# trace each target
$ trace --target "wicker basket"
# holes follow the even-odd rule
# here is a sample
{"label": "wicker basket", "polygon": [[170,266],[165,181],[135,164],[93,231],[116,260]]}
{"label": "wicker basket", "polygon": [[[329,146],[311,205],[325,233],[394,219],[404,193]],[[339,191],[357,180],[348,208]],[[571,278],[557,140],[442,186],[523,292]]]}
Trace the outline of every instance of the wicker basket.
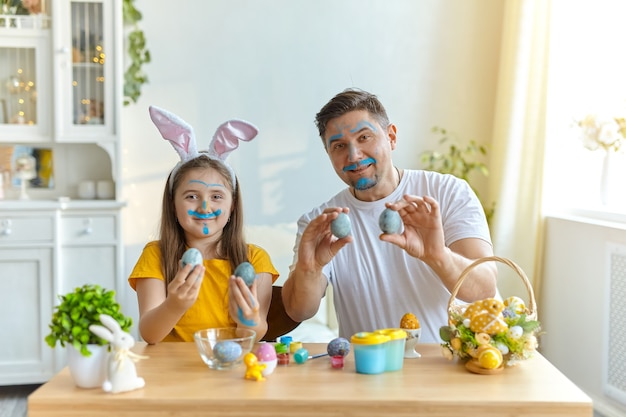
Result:
{"label": "wicker basket", "polygon": [[[539,329],[539,323],[537,319],[537,308],[532,286],[523,270],[511,260],[495,256],[491,256],[478,259],[468,266],[461,274],[451,293],[448,305],[448,326],[444,326],[452,334],[451,339],[455,334],[460,340],[461,348],[457,349],[451,346],[458,347],[458,343],[451,343],[450,339],[446,341],[442,333],[444,344],[452,353],[462,359],[468,359],[466,366],[470,371],[483,374],[499,373],[505,365],[510,365],[530,356],[536,347],[536,333]],[[470,329],[461,323],[464,309],[469,306],[459,304],[456,297],[460,288],[465,280],[469,275],[473,268],[483,263],[493,261],[503,263],[513,269],[522,280],[529,295],[528,304],[524,303],[524,310],[506,317],[507,326],[514,325],[523,331],[517,339],[508,332],[491,334],[488,345],[501,348],[502,358],[502,366],[494,369],[486,369],[478,365],[478,361],[471,354],[482,346],[475,343],[476,339]]]}

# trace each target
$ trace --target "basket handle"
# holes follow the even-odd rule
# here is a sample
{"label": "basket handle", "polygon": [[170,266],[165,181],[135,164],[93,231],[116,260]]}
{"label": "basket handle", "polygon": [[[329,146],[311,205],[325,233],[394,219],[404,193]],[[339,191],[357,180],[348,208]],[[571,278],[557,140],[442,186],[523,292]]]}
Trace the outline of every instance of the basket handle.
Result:
{"label": "basket handle", "polygon": [[500,262],[505,264],[514,270],[522,280],[525,286],[529,296],[528,305],[526,311],[528,318],[535,321],[537,317],[537,311],[536,302],[532,286],[524,271],[514,262],[508,259],[495,256],[490,256],[477,259],[462,272],[453,289],[448,304],[448,313],[451,309],[452,305],[461,286],[466,278],[474,267],[485,262],[495,261]]}

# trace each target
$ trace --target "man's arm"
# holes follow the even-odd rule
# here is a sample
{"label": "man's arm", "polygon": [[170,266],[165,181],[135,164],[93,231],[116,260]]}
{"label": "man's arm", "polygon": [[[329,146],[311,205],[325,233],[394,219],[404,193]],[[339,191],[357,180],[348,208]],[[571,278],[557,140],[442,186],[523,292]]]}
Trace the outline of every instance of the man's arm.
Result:
{"label": "man's arm", "polygon": [[341,239],[334,237],[330,230],[330,224],[342,211],[347,213],[349,209],[327,208],[324,212],[310,222],[305,228],[299,241],[296,255],[297,259],[295,265],[283,286],[282,295],[287,314],[295,321],[301,321],[311,318],[317,313],[321,300],[325,293],[327,286],[327,280],[322,271],[324,266],[329,263],[338,251],[345,245],[352,241],[352,237],[348,236]]}
{"label": "man's arm", "polygon": [[[449,291],[452,291],[462,272],[476,259],[493,255],[493,249],[489,243],[481,239],[475,238],[461,239],[446,247],[438,202],[427,196],[421,197],[405,195],[403,200],[387,206],[397,211],[401,216],[405,226],[403,234],[382,234],[380,239],[397,245],[405,250],[408,254],[421,260],[431,267]],[[470,302],[495,296],[496,292],[497,270],[495,262],[487,262],[473,268],[457,295],[459,299]]]}

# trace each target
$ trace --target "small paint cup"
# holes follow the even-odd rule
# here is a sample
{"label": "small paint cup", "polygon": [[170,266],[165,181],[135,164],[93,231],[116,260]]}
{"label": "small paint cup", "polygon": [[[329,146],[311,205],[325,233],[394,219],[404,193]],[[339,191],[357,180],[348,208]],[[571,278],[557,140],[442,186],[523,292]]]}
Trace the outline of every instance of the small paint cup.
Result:
{"label": "small paint cup", "polygon": [[343,369],[344,367],[344,356],[339,355],[337,356],[332,356],[330,357],[331,367],[334,369]]}
{"label": "small paint cup", "polygon": [[294,341],[290,343],[289,347],[290,353],[294,354],[296,352],[300,349],[304,347],[303,346],[302,342],[296,341]]}
{"label": "small paint cup", "polygon": [[383,329],[377,330],[373,333],[389,336],[389,340],[385,346],[385,371],[396,371],[402,369],[404,360],[404,352],[407,333],[401,329],[391,328],[389,329]]}
{"label": "small paint cup", "polygon": [[295,362],[299,364],[303,364],[307,361],[309,357],[309,353],[307,349],[303,348],[300,348],[293,354]]}
{"label": "small paint cup", "polygon": [[289,365],[290,360],[290,356],[289,351],[287,347],[284,343],[275,343],[275,348],[277,356],[278,365]]}
{"label": "small paint cup", "polygon": [[387,335],[374,333],[372,332],[361,332],[354,334],[351,338],[351,342],[354,351],[356,372],[364,374],[378,374],[384,372],[386,368],[386,344],[391,338]]}

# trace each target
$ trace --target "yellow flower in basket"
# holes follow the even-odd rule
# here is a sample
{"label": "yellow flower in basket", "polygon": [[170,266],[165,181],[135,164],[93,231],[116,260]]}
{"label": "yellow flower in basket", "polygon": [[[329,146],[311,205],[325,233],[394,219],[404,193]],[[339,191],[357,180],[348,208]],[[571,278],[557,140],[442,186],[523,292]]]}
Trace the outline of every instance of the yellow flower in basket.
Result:
{"label": "yellow flower in basket", "polygon": [[[487,374],[498,372],[505,366],[511,366],[532,356],[538,346],[536,335],[540,328],[540,324],[536,319],[536,305],[532,288],[524,272],[512,261],[494,256],[479,259],[469,266],[462,274],[452,292],[448,307],[448,325],[440,327],[440,336],[443,341],[442,348],[444,356],[451,359],[455,356],[466,361],[466,368],[473,372]],[[455,305],[456,295],[463,281],[473,267],[487,261],[500,261],[513,268],[523,280],[530,296],[528,308],[520,297],[513,296],[502,301],[492,298],[477,301],[467,306]]]}

